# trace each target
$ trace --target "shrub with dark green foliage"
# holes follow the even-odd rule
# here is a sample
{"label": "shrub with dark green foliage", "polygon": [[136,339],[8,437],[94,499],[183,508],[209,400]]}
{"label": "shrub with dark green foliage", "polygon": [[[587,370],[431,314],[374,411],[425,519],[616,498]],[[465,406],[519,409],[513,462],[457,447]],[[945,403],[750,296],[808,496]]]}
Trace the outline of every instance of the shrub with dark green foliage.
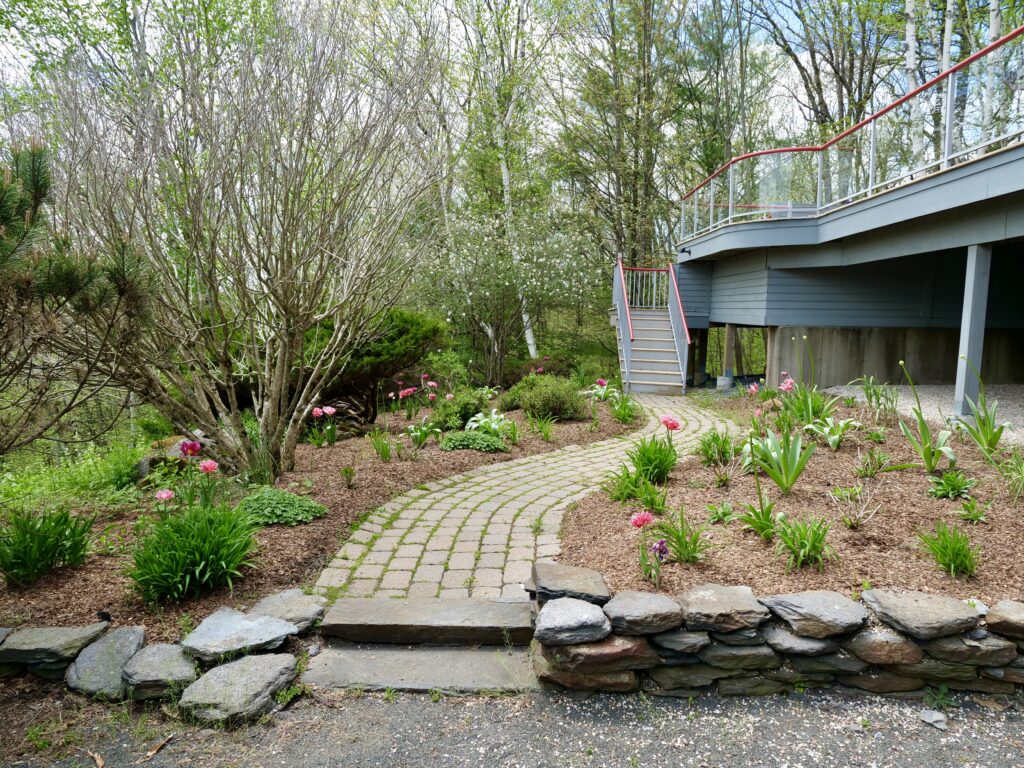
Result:
{"label": "shrub with dark green foliage", "polygon": [[307,523],[324,515],[327,510],[325,506],[310,498],[297,495],[281,489],[268,486],[262,486],[246,496],[237,507],[246,514],[255,525],[261,526],[277,524],[293,526],[302,523]]}
{"label": "shrub with dark green foliage", "polygon": [[526,390],[519,394],[518,403],[521,409],[536,416],[544,417],[549,416],[562,421],[583,419],[588,416],[587,400],[570,379],[544,375],[535,377],[536,381]]}
{"label": "shrub with dark green foliage", "polygon": [[135,588],[145,601],[155,603],[179,600],[225,586],[232,588],[235,580],[242,577],[242,569],[253,564],[249,559],[255,548],[254,525],[244,510],[227,506],[207,508],[197,506],[158,521],[140,542],[133,555],[133,564],[128,571]]}
{"label": "shrub with dark green foliage", "polygon": [[442,439],[439,446],[441,450],[447,451],[462,450],[474,450],[489,453],[504,452],[509,449],[501,439],[493,435],[478,431],[470,432],[452,432],[445,435]]}
{"label": "shrub with dark green foliage", "polygon": [[431,417],[431,423],[436,427],[444,431],[460,430],[464,428],[469,420],[478,413],[485,411],[488,402],[486,396],[479,391],[462,391],[454,394],[453,400],[437,400]]}
{"label": "shrub with dark green foliage", "polygon": [[573,375],[575,365],[572,361],[557,354],[552,355],[543,355],[533,359],[508,360],[504,370],[502,385],[509,387],[523,378],[530,376],[539,371],[541,375],[546,375],[562,377],[568,377]]}
{"label": "shrub with dark green foliage", "polygon": [[512,386],[502,394],[500,401],[502,411],[513,411],[521,408],[520,397],[525,393],[531,390],[542,377],[538,375],[532,374],[523,378]]}
{"label": "shrub with dark green foliage", "polygon": [[36,581],[43,575],[58,567],[79,565],[84,561],[88,548],[88,536],[96,516],[77,517],[64,510],[56,510],[38,514],[27,511],[15,510],[10,513],[6,522],[0,529],[0,571],[9,587],[24,587]]}

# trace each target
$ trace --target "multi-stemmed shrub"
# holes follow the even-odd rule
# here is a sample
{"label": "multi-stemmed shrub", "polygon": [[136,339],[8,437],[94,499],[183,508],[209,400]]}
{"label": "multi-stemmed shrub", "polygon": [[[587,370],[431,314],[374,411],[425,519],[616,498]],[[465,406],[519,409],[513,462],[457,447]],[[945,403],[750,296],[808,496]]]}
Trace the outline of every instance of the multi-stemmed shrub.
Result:
{"label": "multi-stemmed shrub", "polygon": [[660,484],[665,482],[678,461],[677,451],[670,438],[662,438],[658,436],[650,436],[640,440],[627,452],[627,456],[637,473],[653,483]]}
{"label": "multi-stemmed shrub", "polygon": [[971,576],[976,572],[980,558],[980,551],[972,545],[969,535],[957,526],[947,526],[945,522],[940,520],[935,525],[934,533],[917,533],[924,548],[929,551],[938,565],[952,577]]}
{"label": "multi-stemmed shrub", "polygon": [[439,445],[440,449],[445,451],[464,450],[474,450],[488,453],[505,452],[509,449],[501,439],[493,435],[477,431],[468,432],[450,432],[443,437]]}
{"label": "multi-stemmed shrub", "polygon": [[823,518],[814,518],[803,520],[796,520],[780,517],[776,522],[774,530],[777,538],[776,549],[778,553],[787,555],[787,570],[813,566],[822,571],[825,561],[835,557],[834,549],[827,541],[827,536],[830,529],[830,522]]}
{"label": "multi-stemmed shrub", "polygon": [[569,379],[552,376],[536,376],[533,385],[518,395],[518,405],[523,410],[538,416],[550,416],[562,421],[584,419],[587,413],[586,398]]}
{"label": "multi-stemmed shrub", "polygon": [[952,500],[970,498],[970,490],[978,482],[974,479],[968,478],[961,470],[948,470],[939,477],[928,477],[932,486],[927,494],[935,498],[943,498]]}
{"label": "multi-stemmed shrub", "polygon": [[65,510],[54,510],[37,513],[26,510],[14,509],[8,513],[6,521],[0,528],[0,570],[8,586],[17,588],[28,586],[53,569],[63,566],[76,566],[84,562],[89,547],[89,535],[96,516],[76,516]]}
{"label": "multi-stemmed shrub", "polygon": [[727,432],[713,428],[701,436],[696,447],[696,452],[704,466],[722,466],[728,464],[734,458],[736,451],[733,439]]}
{"label": "multi-stemmed shrub", "polygon": [[489,399],[484,393],[477,391],[462,390],[454,393],[450,399],[439,399],[435,402],[431,420],[434,425],[444,431],[461,430],[473,416],[485,410]]}
{"label": "multi-stemmed shrub", "polygon": [[310,498],[297,495],[281,489],[269,486],[261,486],[240,501],[237,508],[245,513],[256,526],[263,526],[279,524],[291,526],[310,522],[326,514],[328,508]]}
{"label": "multi-stemmed shrub", "polygon": [[788,495],[805,468],[808,461],[814,450],[813,442],[804,448],[800,434],[784,433],[780,438],[770,431],[764,439],[763,450],[752,449],[751,458],[755,466],[766,474],[780,489],[784,495]]}
{"label": "multi-stemmed shrub", "polygon": [[210,508],[195,506],[156,521],[133,553],[133,562],[128,573],[141,597],[148,602],[166,602],[199,595],[209,590],[224,587],[231,588],[235,580],[243,576],[242,569],[252,565],[250,558],[255,548],[254,523],[244,509],[221,505]]}
{"label": "multi-stemmed shrub", "polygon": [[706,526],[694,526],[687,521],[681,507],[675,518],[669,516],[654,525],[654,533],[664,540],[671,558],[680,563],[695,563],[703,559],[704,553],[713,545],[705,538]]}
{"label": "multi-stemmed shrub", "polygon": [[861,426],[859,422],[853,419],[843,419],[837,420],[833,417],[819,419],[805,426],[804,430],[827,444],[831,450],[835,451],[839,449],[847,433],[857,429]]}
{"label": "multi-stemmed shrub", "polygon": [[903,419],[899,419],[899,425],[902,432],[920,458],[925,469],[930,474],[934,472],[943,458],[947,459],[951,468],[956,465],[956,454],[952,447],[948,445],[952,432],[948,430],[942,430],[933,435],[924,415],[916,388],[905,366],[904,361],[900,361],[901,367],[914,395],[916,406],[912,409],[917,431],[916,436]]}

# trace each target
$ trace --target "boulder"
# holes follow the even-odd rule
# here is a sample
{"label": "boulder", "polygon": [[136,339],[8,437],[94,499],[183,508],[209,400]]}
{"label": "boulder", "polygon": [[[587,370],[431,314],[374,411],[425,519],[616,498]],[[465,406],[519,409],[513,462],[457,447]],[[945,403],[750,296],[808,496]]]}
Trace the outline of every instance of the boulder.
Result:
{"label": "boulder", "polygon": [[974,628],[982,617],[978,608],[951,597],[914,591],[872,589],[862,592],[862,599],[875,613],[882,622],[919,640],[924,640],[962,633]]}
{"label": "boulder", "polygon": [[82,649],[103,634],[109,626],[108,622],[100,622],[83,627],[56,627],[19,629],[10,633],[0,646],[0,663],[27,665],[33,671],[45,677],[56,679],[62,677],[66,669]]}
{"label": "boulder", "polygon": [[977,676],[977,669],[971,665],[950,663],[926,656],[920,661],[913,664],[903,664],[891,665],[891,670],[910,677],[920,677],[929,680],[971,680]]}
{"label": "boulder", "polygon": [[540,652],[551,665],[559,670],[581,672],[615,672],[649,668],[659,663],[659,658],[645,638],[631,636],[622,636],[614,634],[598,642],[555,646],[541,646]]}
{"label": "boulder", "polygon": [[824,673],[857,673],[866,670],[869,665],[860,659],[845,651],[841,650],[834,653],[815,656],[796,656],[791,659],[791,663],[796,670],[807,673],[817,672]]}
{"label": "boulder", "polygon": [[989,611],[986,617],[987,626],[992,631],[1013,638],[1024,639],[1024,602],[1008,600],[1002,600],[995,604]]}
{"label": "boulder", "polygon": [[1,645],[6,638],[13,631],[9,628],[0,627],[0,643]]}
{"label": "boulder", "polygon": [[659,658],[660,664],[671,666],[684,665],[700,663],[700,658],[696,654],[680,652],[660,647],[654,648]]}
{"label": "boulder", "polygon": [[792,655],[807,655],[812,656],[836,652],[839,648],[838,641],[831,639],[823,639],[801,636],[782,626],[774,625],[765,628],[763,632],[765,640],[772,649],[780,653]]}
{"label": "boulder", "polygon": [[710,638],[707,632],[680,630],[658,633],[651,638],[651,642],[656,646],[683,653],[695,653],[710,644]]}
{"label": "boulder", "polygon": [[300,633],[310,628],[314,623],[322,618],[326,607],[326,598],[322,596],[313,594],[306,594],[299,588],[288,590],[265,597],[250,609],[248,613],[276,618],[294,624]]}
{"label": "boulder", "polygon": [[771,669],[781,665],[781,660],[773,650],[766,645],[752,646],[731,646],[716,641],[700,651],[698,655],[703,662],[727,669]]}
{"label": "boulder", "polygon": [[589,672],[561,670],[552,665],[541,655],[535,654],[533,659],[534,663],[534,671],[538,679],[544,682],[554,683],[573,690],[582,690],[620,692],[629,692],[637,689],[639,685],[639,680],[636,673],[632,671],[602,672]]}
{"label": "boulder", "polygon": [[760,645],[765,643],[765,637],[760,629],[744,629],[726,633],[714,632],[710,633],[713,639],[729,645]]}
{"label": "boulder", "polygon": [[703,584],[692,587],[679,595],[678,600],[683,608],[685,625],[688,630],[708,630],[725,633],[756,628],[770,616],[769,611],[758,601],[749,587],[743,586],[726,586],[714,584]]}
{"label": "boulder", "polygon": [[836,678],[839,682],[845,685],[876,693],[888,693],[912,691],[922,688],[925,684],[923,679],[901,675],[885,671],[873,671],[852,675],[841,675]]}
{"label": "boulder", "polygon": [[1007,666],[1005,667],[984,667],[979,670],[982,677],[1024,685],[1024,668],[1013,666]]}
{"label": "boulder", "polygon": [[948,680],[943,683],[951,690],[956,690],[989,693],[991,694],[1012,695],[1016,693],[1016,688],[1012,682],[1008,680],[999,680],[982,677],[977,677],[968,681]]}
{"label": "boulder", "polygon": [[866,628],[842,642],[842,647],[867,662],[874,664],[916,663],[922,659],[924,653],[917,644],[898,632],[885,626]]}
{"label": "boulder", "polygon": [[622,635],[642,635],[659,633],[681,627],[683,620],[682,607],[670,597],[655,593],[632,591],[625,591],[617,594],[602,607],[611,622],[613,631]]}
{"label": "boulder", "polygon": [[683,666],[657,666],[648,671],[648,675],[663,689],[670,690],[685,688],[697,688],[709,685],[721,678],[731,677],[744,674],[744,669],[725,669],[701,663],[703,664]]}
{"label": "boulder", "polygon": [[207,617],[182,643],[184,649],[199,660],[210,662],[255,650],[274,649],[280,647],[286,638],[297,633],[298,629],[293,623],[262,615],[249,615],[227,607],[222,607]]}
{"label": "boulder", "polygon": [[230,724],[255,719],[271,711],[275,704],[274,695],[290,684],[295,677],[297,665],[296,658],[288,653],[248,656],[212,669],[186,688],[178,704],[179,710],[188,717],[201,722]]}
{"label": "boulder", "polygon": [[867,619],[868,613],[863,606],[838,592],[828,591],[809,591],[800,593],[782,594],[764,598],[760,601],[773,613],[788,624],[791,629],[798,635],[820,639],[846,633],[860,628]]}
{"label": "boulder", "polygon": [[761,674],[766,678],[792,684],[800,683],[805,686],[811,685],[819,687],[828,683],[834,679],[832,674],[820,672],[800,672],[787,663],[776,669],[762,671]]}
{"label": "boulder", "polygon": [[928,655],[940,660],[949,662],[982,666],[1003,666],[1015,660],[1017,656],[1017,645],[1011,641],[991,635],[978,639],[964,635],[941,637],[921,643]]}
{"label": "boulder", "polygon": [[139,626],[117,628],[108,632],[84,648],[68,668],[65,679],[68,686],[85,694],[107,700],[117,700],[122,698],[126,690],[122,675],[125,665],[143,646],[145,638],[144,628]]}
{"label": "boulder", "polygon": [[753,696],[777,694],[789,688],[785,683],[759,676],[747,677],[725,678],[717,682],[718,693],[722,695],[746,695]]}
{"label": "boulder", "polygon": [[538,603],[542,606],[548,601],[560,598],[573,598],[602,606],[611,599],[611,594],[601,574],[593,569],[570,566],[548,561],[538,561],[533,564],[532,577]]}
{"label": "boulder", "polygon": [[132,698],[138,700],[158,698],[186,687],[196,680],[198,675],[196,662],[178,644],[160,643],[144,647],[129,660],[124,669],[122,677],[125,683],[131,690]]}
{"label": "boulder", "polygon": [[570,645],[580,643],[596,642],[605,638],[611,633],[611,623],[600,607],[589,602],[574,598],[565,597],[551,600],[543,605],[537,617],[534,638],[544,645]]}

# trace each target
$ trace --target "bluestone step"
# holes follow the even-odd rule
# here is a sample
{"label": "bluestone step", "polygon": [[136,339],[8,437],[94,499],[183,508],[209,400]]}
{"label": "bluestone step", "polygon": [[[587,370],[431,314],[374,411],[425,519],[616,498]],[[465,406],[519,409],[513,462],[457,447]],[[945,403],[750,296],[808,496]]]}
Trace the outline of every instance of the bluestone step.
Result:
{"label": "bluestone step", "polygon": [[371,690],[432,691],[437,690],[455,693],[469,693],[481,691],[519,691],[538,690],[539,684],[534,676],[527,649],[514,648],[440,648],[377,646],[367,647],[327,647],[311,660],[302,677],[303,683],[322,688]]}
{"label": "bluestone step", "polygon": [[322,634],[355,642],[390,643],[421,643],[439,645],[485,644],[504,645],[528,645],[533,633],[530,603],[522,601],[498,601],[478,599],[457,599],[419,598],[401,599],[379,598],[344,598],[336,601],[326,614],[321,625]]}

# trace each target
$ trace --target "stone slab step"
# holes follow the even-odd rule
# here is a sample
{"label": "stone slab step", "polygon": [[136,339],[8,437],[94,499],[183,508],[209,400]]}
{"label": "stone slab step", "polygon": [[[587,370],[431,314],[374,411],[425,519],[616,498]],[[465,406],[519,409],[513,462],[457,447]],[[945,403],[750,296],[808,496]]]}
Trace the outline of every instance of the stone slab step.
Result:
{"label": "stone slab step", "polygon": [[499,601],[476,599],[411,598],[407,599],[373,598],[346,598],[337,600],[325,615],[321,627],[321,634],[354,642],[383,643],[418,643],[438,645],[529,645],[533,632],[530,603],[522,601]]}
{"label": "stone slab step", "polygon": [[468,648],[400,647],[379,645],[375,646],[328,647],[311,659],[301,681],[319,688],[376,690],[429,691],[437,690],[454,693],[470,693],[482,691],[529,691],[539,689],[539,684],[534,675],[527,650],[518,648]]}

